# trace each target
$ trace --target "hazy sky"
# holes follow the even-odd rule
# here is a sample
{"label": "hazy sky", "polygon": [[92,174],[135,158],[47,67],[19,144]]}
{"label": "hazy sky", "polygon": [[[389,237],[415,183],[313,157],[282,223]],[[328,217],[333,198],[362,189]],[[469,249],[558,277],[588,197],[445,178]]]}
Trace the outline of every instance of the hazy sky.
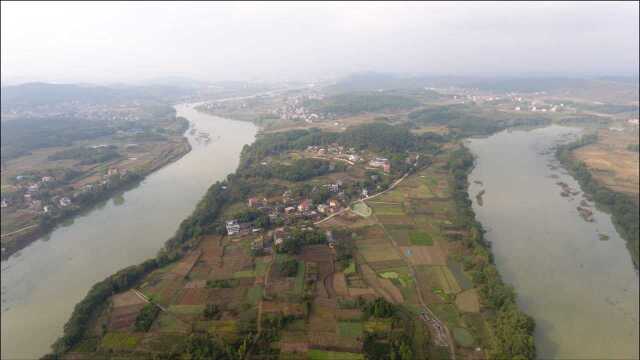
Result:
{"label": "hazy sky", "polygon": [[143,80],[157,77],[182,76],[204,80],[301,79],[339,75],[355,71],[375,71],[459,75],[489,75],[546,74],[565,75],[638,73],[639,13],[638,2],[613,3],[262,3],[43,3],[1,2],[1,66],[3,81],[113,82]]}

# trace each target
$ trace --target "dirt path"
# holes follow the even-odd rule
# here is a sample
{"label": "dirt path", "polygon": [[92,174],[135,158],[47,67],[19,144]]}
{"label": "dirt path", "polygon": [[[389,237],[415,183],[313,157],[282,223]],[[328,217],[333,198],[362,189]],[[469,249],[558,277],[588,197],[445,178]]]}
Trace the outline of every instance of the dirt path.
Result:
{"label": "dirt path", "polygon": [[37,227],[39,225],[35,224],[16,230],[15,231],[0,235],[0,238],[22,232],[31,228]]}

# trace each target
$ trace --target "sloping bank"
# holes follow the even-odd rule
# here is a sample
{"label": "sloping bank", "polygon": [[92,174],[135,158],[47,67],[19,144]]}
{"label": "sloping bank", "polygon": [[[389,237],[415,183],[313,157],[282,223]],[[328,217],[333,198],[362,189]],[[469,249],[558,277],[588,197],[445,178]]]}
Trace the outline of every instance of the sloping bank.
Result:
{"label": "sloping bank", "polygon": [[573,151],[584,146],[597,142],[597,134],[589,134],[584,136],[580,139],[568,144],[559,146],[556,150],[556,156],[563,165],[579,183],[584,192],[590,195],[595,201],[597,206],[612,215],[612,219],[617,231],[626,242],[635,267],[638,268],[639,263],[640,245],[640,233],[638,220],[640,216],[638,204],[632,200],[629,196],[622,193],[611,190],[601,184],[593,177],[585,163],[572,156]]}

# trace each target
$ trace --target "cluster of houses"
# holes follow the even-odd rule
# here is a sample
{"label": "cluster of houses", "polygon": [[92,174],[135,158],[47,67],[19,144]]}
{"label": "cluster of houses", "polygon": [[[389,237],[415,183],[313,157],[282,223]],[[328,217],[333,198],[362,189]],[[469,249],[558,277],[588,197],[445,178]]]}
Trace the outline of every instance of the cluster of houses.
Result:
{"label": "cluster of houses", "polygon": [[345,148],[344,146],[335,143],[325,146],[311,146],[307,147],[306,151],[320,157],[329,157],[335,160],[340,160],[345,161],[353,165],[356,163],[361,161],[362,157],[360,156],[355,148]]}
{"label": "cluster of houses", "polygon": [[[11,200],[3,198],[0,202],[0,207],[5,208],[15,205],[19,207],[26,205],[27,209],[34,212],[49,213],[51,209],[50,205],[43,206],[43,202],[62,208],[68,207],[73,204],[72,198],[76,198],[95,188],[95,184],[86,184],[72,195],[66,196],[59,194],[43,200],[41,192],[46,183],[50,183],[56,180],[53,176],[44,176],[35,181],[27,181],[32,177],[24,175],[17,175],[16,180],[24,183],[18,186],[18,191],[23,193],[22,197],[23,202],[12,203]],[[127,170],[120,170],[114,167],[110,167],[101,181],[96,184],[105,185],[109,183],[112,176],[118,175],[121,177],[127,174]]]}
{"label": "cluster of houses", "polygon": [[[290,225],[301,219],[316,221],[326,216],[339,211],[343,209],[343,204],[344,200],[339,200],[345,196],[342,190],[342,181],[337,182],[324,185],[330,192],[336,194],[324,203],[316,204],[309,198],[298,199],[294,199],[290,191],[285,191],[282,195],[282,202],[270,202],[265,198],[252,197],[247,200],[247,204],[249,208],[257,209],[268,215],[269,219],[273,222],[280,220],[286,225]],[[227,235],[231,236],[240,235],[244,235],[262,232],[261,228],[253,226],[251,222],[242,223],[235,219],[228,219],[225,224]]]}
{"label": "cluster of houses", "polygon": [[391,169],[390,161],[386,158],[376,157],[377,158],[371,160],[368,165],[373,168],[382,168],[385,173],[389,173]]}

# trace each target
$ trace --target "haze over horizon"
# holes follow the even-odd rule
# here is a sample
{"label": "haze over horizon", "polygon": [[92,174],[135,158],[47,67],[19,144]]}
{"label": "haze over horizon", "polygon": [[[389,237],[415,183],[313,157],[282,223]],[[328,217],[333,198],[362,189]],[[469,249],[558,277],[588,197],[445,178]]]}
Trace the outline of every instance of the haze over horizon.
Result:
{"label": "haze over horizon", "polygon": [[351,72],[368,71],[441,75],[508,76],[537,75],[562,76],[638,75],[639,33],[638,2],[556,3],[239,3],[2,3],[2,84],[36,81],[53,82],[90,82],[99,83],[138,82],[156,78],[183,77],[206,81],[241,80],[310,80],[344,75]]}

